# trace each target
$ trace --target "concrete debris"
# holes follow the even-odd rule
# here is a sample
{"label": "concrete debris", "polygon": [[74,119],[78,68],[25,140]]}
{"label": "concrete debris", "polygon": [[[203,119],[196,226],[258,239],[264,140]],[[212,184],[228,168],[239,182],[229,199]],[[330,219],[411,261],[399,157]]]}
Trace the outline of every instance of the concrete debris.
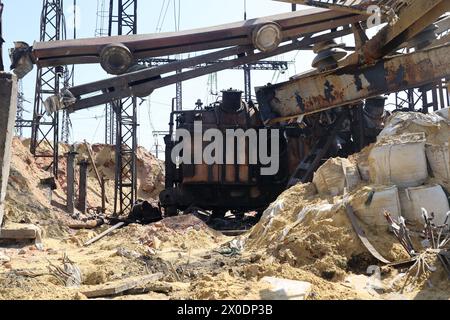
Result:
{"label": "concrete debris", "polygon": [[3,253],[0,250],[0,264],[2,264],[10,262],[11,259]]}
{"label": "concrete debris", "polygon": [[312,286],[310,283],[306,282],[296,281],[277,278],[271,277],[264,277],[261,282],[270,284],[271,288],[265,291],[261,291],[261,298],[264,300],[306,300],[309,296],[311,292]]}
{"label": "concrete debris", "polygon": [[[2,115],[0,118],[0,230],[2,226],[3,221],[8,180],[10,172],[10,165],[12,146],[12,142],[15,122],[17,105],[17,77],[11,74],[2,71],[0,73],[0,108]],[[0,41],[2,41],[1,36]]]}

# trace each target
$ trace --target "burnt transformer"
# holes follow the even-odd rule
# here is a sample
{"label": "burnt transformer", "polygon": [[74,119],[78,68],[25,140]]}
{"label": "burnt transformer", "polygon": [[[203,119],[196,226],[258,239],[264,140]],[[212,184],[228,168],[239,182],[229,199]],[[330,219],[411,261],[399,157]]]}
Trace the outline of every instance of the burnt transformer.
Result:
{"label": "burnt transformer", "polygon": [[[222,100],[204,108],[199,103],[195,110],[172,112],[169,135],[165,137],[166,149],[166,188],[160,195],[161,206],[165,208],[165,215],[174,215],[180,210],[184,211],[193,207],[211,211],[216,215],[222,215],[229,211],[236,212],[262,211],[284,191],[290,175],[288,163],[287,142],[283,128],[264,126],[257,108],[242,101],[242,92],[229,89],[222,92]],[[262,169],[269,165],[258,156],[263,149],[266,156],[277,162],[275,171],[265,175]],[[216,142],[216,150],[211,154],[217,161],[210,163],[202,156],[212,142]],[[217,138],[207,141],[201,138],[213,129]],[[178,155],[173,151],[181,145],[185,147]],[[185,132],[183,137],[176,137],[179,132]],[[258,155],[257,159],[253,155]]]}
{"label": "burnt transformer", "polygon": [[[262,212],[285,190],[296,183],[312,181],[314,173],[328,158],[337,156],[346,157],[361,150],[369,144],[374,142],[382,129],[386,117],[384,97],[378,97],[344,108],[337,108],[299,118],[295,121],[283,122],[273,125],[269,122],[263,123],[260,111],[253,103],[247,104],[241,100],[242,92],[231,90],[223,91],[222,100],[205,108],[199,103],[194,111],[171,111],[170,133],[165,137],[166,149],[166,188],[160,195],[160,204],[165,210],[165,216],[175,215],[180,211],[197,208],[212,212],[214,216],[223,216],[228,210],[236,214],[253,211]],[[264,99],[258,99],[259,104],[264,107]],[[206,158],[209,153],[214,162]],[[265,170],[269,167],[275,170]]]}

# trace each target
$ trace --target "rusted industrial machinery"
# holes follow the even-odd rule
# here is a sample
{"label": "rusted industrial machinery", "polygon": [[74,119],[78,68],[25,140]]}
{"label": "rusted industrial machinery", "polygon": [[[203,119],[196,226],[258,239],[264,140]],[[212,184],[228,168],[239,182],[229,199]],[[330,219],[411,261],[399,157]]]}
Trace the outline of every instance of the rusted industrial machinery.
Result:
{"label": "rusted industrial machinery", "polygon": [[[161,195],[160,200],[166,214],[170,215],[196,207],[211,211],[217,216],[223,216],[225,212],[262,211],[286,188],[298,182],[310,181],[317,168],[329,157],[350,155],[374,141],[382,128],[385,117],[385,95],[404,90],[425,89],[450,77],[450,47],[448,35],[437,36],[437,30],[450,30],[448,17],[443,16],[450,8],[449,0],[394,2],[395,6],[389,7],[389,1],[318,1],[284,0],[293,3],[304,3],[333,9],[315,9],[205,29],[163,35],[131,36],[46,43],[35,43],[32,49],[22,45],[15,53],[19,74],[29,71],[31,63],[43,66],[78,63],[101,63],[103,68],[117,77],[61,90],[61,94],[48,100],[46,104],[49,112],[66,109],[72,112],[131,96],[147,96],[156,89],[207,74],[254,62],[294,50],[313,50],[317,55],[312,65],[315,70],[295,77],[288,82],[257,88],[257,103],[242,103],[240,92],[229,90],[223,92],[222,101],[204,108],[199,104],[195,110],[171,112],[170,134],[166,138],[166,189]],[[251,129],[258,133],[267,130],[273,136],[278,131],[280,148],[277,155],[280,170],[270,175],[261,175],[262,163],[250,163],[250,151],[269,147],[260,143],[247,143],[241,153],[233,150],[244,161],[212,165],[205,162],[181,163],[172,155],[179,143],[196,148],[194,153],[201,154],[209,147],[205,143],[193,146],[191,141],[180,141],[175,138],[177,131],[202,134],[211,129],[222,132],[232,129],[245,131]],[[223,48],[222,49],[154,68],[136,65],[139,58]],[[388,23],[370,40],[366,34],[368,13],[364,11],[368,4],[382,4],[382,20]],[[339,44],[333,40],[351,34],[355,36],[355,48]],[[225,147],[217,151],[224,157],[231,151]],[[196,129],[196,122],[202,122],[202,129]],[[409,53],[398,52],[405,48],[411,49]],[[422,111],[429,111],[426,102]]]}
{"label": "rusted industrial machinery", "polygon": [[[221,217],[229,210],[237,214],[252,211],[261,212],[286,189],[294,175],[298,174],[298,164],[302,164],[299,168],[305,171],[301,180],[312,178],[314,167],[320,165],[326,158],[336,156],[348,156],[358,151],[375,140],[381,129],[385,113],[385,97],[379,97],[368,99],[365,106],[361,104],[352,108],[336,109],[308,117],[300,124],[296,122],[280,124],[264,125],[257,105],[248,104],[241,100],[241,92],[230,89],[222,92],[222,100],[204,108],[199,103],[196,109],[188,111],[172,112],[170,132],[165,138],[166,148],[166,189],[160,194],[160,201],[166,215],[174,215],[180,211],[189,211],[195,208],[212,211],[214,217]],[[193,138],[196,132],[196,122],[201,123],[201,135],[211,129],[216,129],[225,136],[227,130],[246,132],[252,131],[259,141],[253,140],[251,134],[247,134],[243,148],[239,154],[237,144],[232,144],[232,151],[229,144],[223,144],[223,149],[217,151],[224,160],[221,164],[209,164],[204,162],[197,164],[179,164],[173,155],[175,144],[184,142],[175,138],[178,130],[185,129]],[[264,140],[265,145],[261,145],[261,131],[268,131],[268,136],[276,132],[279,151],[271,155],[278,164],[279,169],[275,175],[261,175],[261,169],[265,166],[260,162],[252,164],[249,161],[251,152],[259,153],[261,148],[271,150],[270,139]],[[203,154],[209,143],[202,141],[201,148],[195,146],[193,139],[186,142],[191,150],[195,148],[194,155]],[[320,159],[318,163],[310,163],[312,152],[317,144],[322,144]],[[225,158],[231,151],[236,157],[233,164],[227,164]],[[238,157],[244,158],[240,165]]]}
{"label": "rusted industrial machinery", "polygon": [[[262,162],[250,163],[250,152],[258,149],[260,143],[268,143],[269,139],[265,141],[261,139],[259,134],[262,129],[270,136],[272,128],[268,128],[263,125],[259,112],[253,105],[249,105],[241,100],[242,92],[234,90],[223,91],[222,101],[213,104],[203,109],[199,103],[198,108],[190,111],[172,112],[170,134],[165,138],[166,146],[166,190],[161,193],[160,200],[168,215],[177,214],[178,210],[186,210],[193,206],[212,211],[218,216],[229,210],[245,212],[254,210],[259,211],[264,210],[285,188],[289,174],[288,165],[289,159],[286,137],[278,135],[277,143],[280,147],[277,160],[280,164],[280,169],[275,175],[265,176],[261,174]],[[216,150],[218,156],[224,160],[211,165],[204,162],[204,158],[199,164],[185,164],[177,165],[172,153],[177,142],[174,138],[177,131],[184,128],[193,138],[196,133],[196,123],[201,124],[201,135],[211,129],[215,129],[226,137],[226,130],[241,130],[245,132],[252,128],[253,138],[249,134],[243,143],[243,148],[238,152],[238,140],[234,141],[232,146],[224,143],[219,145],[223,150]],[[200,146],[194,145],[194,139],[186,142],[195,154],[203,155],[208,143],[202,141]],[[233,160],[228,164],[225,159],[231,151],[234,155]]]}

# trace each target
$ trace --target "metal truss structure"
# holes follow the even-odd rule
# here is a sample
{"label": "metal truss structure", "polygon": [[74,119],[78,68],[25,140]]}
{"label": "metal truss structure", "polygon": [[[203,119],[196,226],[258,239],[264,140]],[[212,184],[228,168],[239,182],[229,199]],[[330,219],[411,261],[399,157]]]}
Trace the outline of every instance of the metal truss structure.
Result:
{"label": "metal truss structure", "polygon": [[[110,139],[115,135],[116,155],[115,184],[115,194],[114,211],[115,215],[129,214],[133,206],[137,199],[137,184],[136,161],[137,139],[137,97],[129,97],[121,100],[115,100],[106,107],[106,140]],[[108,33],[110,37],[114,34],[121,35],[131,35],[137,33],[137,11],[138,5],[137,0],[110,0],[109,15],[109,22]]]}
{"label": "metal truss structure", "polygon": [[[64,75],[64,67],[58,66],[38,68],[37,72],[35,93],[33,115],[33,119],[31,124],[32,130],[30,150],[33,155],[38,158],[47,158],[51,159],[47,169],[52,173],[54,177],[58,177],[58,163],[59,155],[58,151],[59,137],[59,112],[48,113],[45,108],[44,103],[47,98],[56,94],[60,91],[61,85],[61,81]],[[63,39],[63,0],[43,0],[43,5],[41,17],[40,34],[40,41],[57,41]]]}

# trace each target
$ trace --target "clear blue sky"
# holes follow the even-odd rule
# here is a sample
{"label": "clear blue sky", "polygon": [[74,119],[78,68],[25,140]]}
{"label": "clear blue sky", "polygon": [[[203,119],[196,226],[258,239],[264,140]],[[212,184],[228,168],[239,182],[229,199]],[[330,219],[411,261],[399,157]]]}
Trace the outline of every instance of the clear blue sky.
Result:
{"label": "clear blue sky", "polygon": [[[244,0],[229,0],[225,1],[211,0],[181,0],[181,29],[190,29],[243,20]],[[3,0],[5,5],[4,18],[4,37],[6,41],[5,49],[13,47],[13,41],[22,40],[30,44],[39,39],[39,25],[42,4],[42,0]],[[157,90],[149,99],[151,103],[144,103],[139,109],[139,144],[150,150],[154,142],[151,134],[150,117],[155,130],[167,130],[167,126],[171,100],[175,94],[174,86]],[[104,133],[103,106],[72,114],[73,131],[70,142],[82,141],[84,138],[91,142],[104,142]],[[278,75],[270,71],[258,71],[253,73],[253,86],[263,85],[274,80],[285,81],[291,76],[302,71],[310,69],[313,54],[309,52],[293,52],[277,59],[292,60],[297,57],[296,62],[286,74]],[[155,32],[164,0],[139,0],[138,29],[139,33],[151,33]],[[78,30],[78,38],[93,37],[95,33],[97,0],[77,0],[80,10],[80,22]],[[290,4],[277,2],[270,0],[247,0],[247,6],[248,18],[259,17],[291,11]],[[184,83],[184,105],[186,109],[193,107],[196,100],[200,98],[204,101],[208,98],[208,77],[202,77]],[[77,67],[75,77],[76,84],[82,84],[107,77],[104,71],[95,65]],[[225,71],[218,74],[218,90],[234,87],[243,90],[243,75],[241,71]],[[31,103],[34,95],[35,71],[23,80],[25,96]],[[175,0],[171,0],[171,4],[161,31],[174,31],[175,25],[173,4]],[[64,0],[66,18],[70,21],[72,0]],[[25,114],[26,119],[31,119],[32,103],[25,105],[30,112]],[[6,65],[10,63],[4,51]]]}

